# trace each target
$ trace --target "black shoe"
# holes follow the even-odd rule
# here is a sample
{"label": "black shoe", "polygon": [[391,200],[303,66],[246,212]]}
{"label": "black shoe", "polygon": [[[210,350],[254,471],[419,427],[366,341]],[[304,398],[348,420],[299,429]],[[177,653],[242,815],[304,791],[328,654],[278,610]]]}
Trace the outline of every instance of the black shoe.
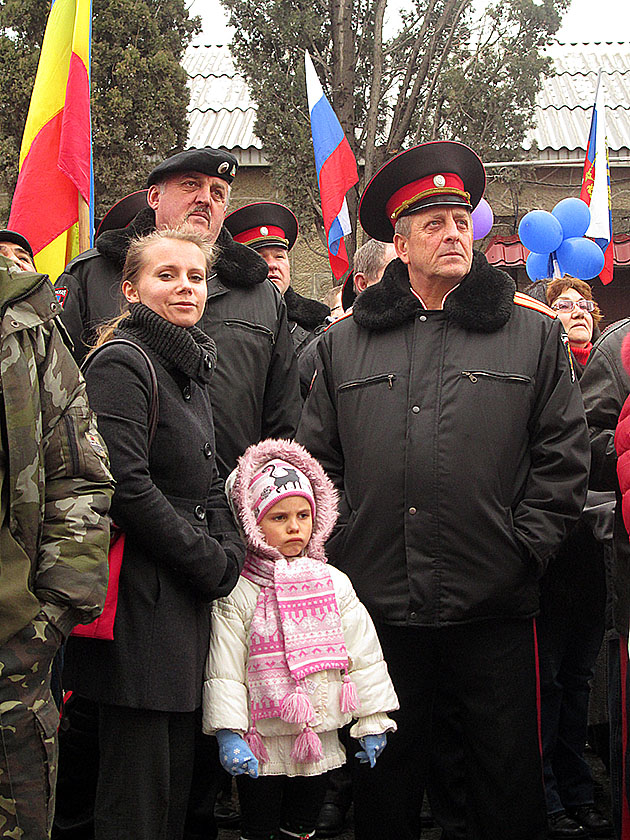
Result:
{"label": "black shoe", "polygon": [[220,793],[218,794],[214,807],[214,817],[217,825],[223,828],[230,828],[238,826],[240,822],[240,813],[229,798]]}
{"label": "black shoe", "polygon": [[345,820],[345,812],[341,807],[334,803],[327,802],[323,804],[320,810],[316,826],[316,836],[326,838],[336,837],[343,832]]}
{"label": "black shoe", "polygon": [[560,840],[563,838],[573,838],[577,840],[581,838],[588,838],[588,836],[580,824],[570,817],[566,812],[563,811],[552,815],[548,815],[548,838],[555,840]]}
{"label": "black shoe", "polygon": [[607,838],[612,836],[613,830],[612,823],[592,804],[586,804],[571,812],[572,817],[583,827],[590,837],[595,838]]}

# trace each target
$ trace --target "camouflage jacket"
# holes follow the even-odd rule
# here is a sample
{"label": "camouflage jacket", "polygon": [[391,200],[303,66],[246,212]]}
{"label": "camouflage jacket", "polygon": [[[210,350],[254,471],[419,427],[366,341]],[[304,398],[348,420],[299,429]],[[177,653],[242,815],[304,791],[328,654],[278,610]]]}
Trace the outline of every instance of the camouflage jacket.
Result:
{"label": "camouflage jacket", "polygon": [[4,469],[1,477],[3,518],[0,522],[0,645],[27,624],[42,609],[65,636],[76,623],[89,622],[101,612],[106,591],[109,524],[107,516],[113,488],[106,449],[97,429],[95,418],[88,405],[85,384],[55,320],[60,308],[46,276],[17,270],[6,259],[0,257],[0,404]]}

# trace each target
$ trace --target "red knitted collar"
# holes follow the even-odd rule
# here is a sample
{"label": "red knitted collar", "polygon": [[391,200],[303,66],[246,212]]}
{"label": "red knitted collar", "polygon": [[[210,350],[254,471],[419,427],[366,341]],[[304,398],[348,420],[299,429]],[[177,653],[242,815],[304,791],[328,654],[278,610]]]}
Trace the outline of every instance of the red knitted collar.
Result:
{"label": "red knitted collar", "polygon": [[583,366],[587,363],[589,355],[593,345],[590,341],[586,346],[577,346],[571,345],[571,349],[575,357],[579,364]]}

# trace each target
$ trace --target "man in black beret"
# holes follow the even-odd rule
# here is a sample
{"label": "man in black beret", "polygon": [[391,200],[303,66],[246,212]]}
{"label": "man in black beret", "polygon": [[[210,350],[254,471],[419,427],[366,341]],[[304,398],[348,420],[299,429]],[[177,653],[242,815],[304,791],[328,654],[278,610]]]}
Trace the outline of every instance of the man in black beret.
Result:
{"label": "man in black beret", "polygon": [[3,228],[0,232],[0,254],[13,262],[21,270],[35,272],[34,257],[31,245],[26,238],[17,232]]}
{"label": "man in black beret", "polygon": [[105,230],[96,240],[95,247],[72,260],[54,286],[63,308],[62,319],[74,342],[77,361],[82,361],[99,325],[120,313],[120,277],[130,240],[159,228],[192,225],[220,247],[214,274],[209,281],[207,306],[199,326],[213,336],[221,355],[210,387],[213,403],[219,470],[226,477],[246,447],[261,438],[291,436],[299,418],[298,373],[287,328],[286,307],[266,280],[268,268],[264,260],[249,248],[235,241],[223,225],[231,186],[239,164],[230,152],[207,147],[183,151],[158,164],[147,177],[146,205],[126,225],[122,209],[119,228]]}
{"label": "man in black beret", "polygon": [[[255,251],[235,241],[223,225],[231,186],[238,167],[237,159],[227,151],[206,147],[177,153],[156,166],[148,176],[146,197],[138,196],[128,202],[119,202],[119,227],[108,227],[96,240],[95,247],[73,259],[55,284],[57,296],[63,306],[62,319],[73,340],[77,360],[81,362],[95,337],[95,327],[121,313],[120,280],[130,240],[162,228],[191,225],[218,246],[218,257],[208,284],[208,296],[205,312],[198,326],[212,336],[217,346],[218,362],[210,386],[215,428],[217,465],[224,479],[236,465],[236,460],[249,445],[268,437],[291,437],[295,432],[301,407],[297,365],[288,328],[285,302],[267,279],[268,265]],[[89,767],[78,769],[73,778],[64,774],[76,760],[72,752],[82,733],[71,729],[62,732],[56,838],[84,837],[77,825],[83,817],[85,837],[89,837],[93,788]],[[83,729],[89,742],[82,753],[90,751],[89,728],[95,726],[89,702],[74,695],[66,713]],[[140,197],[141,208],[130,221],[126,215]],[[87,788],[81,817],[80,789],[84,784]],[[66,651],[70,669],[72,660],[72,639]],[[214,828],[203,829],[204,840],[210,836]]]}
{"label": "man in black beret", "polygon": [[549,308],[517,292],[512,279],[474,252],[471,213],[486,187],[483,164],[471,149],[457,142],[432,142],[405,151],[378,170],[362,195],[359,213],[362,226],[373,238],[393,242],[398,257],[387,266],[382,281],[360,293],[350,315],[331,325],[319,341],[316,374],[296,436],[322,464],[340,492],[340,521],[326,548],[330,561],[347,573],[373,617],[399,699],[398,726],[373,769],[355,762],[355,840],[415,840],[420,834],[420,808],[426,783],[436,705],[449,710],[448,722],[440,721],[448,744],[462,744],[466,833],[448,834],[470,840],[544,840],[547,830],[538,730],[535,616],[538,610],[538,579],[581,512],[588,479],[589,445],[581,397],[573,377],[561,324]]}
{"label": "man in black beret", "polygon": [[257,202],[238,209],[226,217],[225,225],[236,241],[249,246],[258,252],[268,265],[268,277],[283,295],[287,308],[289,328],[293,338],[295,352],[298,357],[330,313],[329,306],[299,294],[291,287],[291,270],[289,254],[297,238],[299,224],[294,214],[284,205],[273,202]]}

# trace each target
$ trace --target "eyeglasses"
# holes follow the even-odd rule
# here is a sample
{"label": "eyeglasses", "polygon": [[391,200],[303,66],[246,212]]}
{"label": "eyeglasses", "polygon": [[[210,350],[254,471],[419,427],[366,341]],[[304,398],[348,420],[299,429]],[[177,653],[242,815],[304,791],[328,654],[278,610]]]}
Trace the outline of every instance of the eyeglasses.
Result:
{"label": "eyeglasses", "polygon": [[577,306],[584,311],[590,312],[594,311],[595,305],[594,301],[582,298],[581,300],[575,301],[568,299],[559,299],[554,302],[551,308],[556,311],[571,313],[576,305]]}

